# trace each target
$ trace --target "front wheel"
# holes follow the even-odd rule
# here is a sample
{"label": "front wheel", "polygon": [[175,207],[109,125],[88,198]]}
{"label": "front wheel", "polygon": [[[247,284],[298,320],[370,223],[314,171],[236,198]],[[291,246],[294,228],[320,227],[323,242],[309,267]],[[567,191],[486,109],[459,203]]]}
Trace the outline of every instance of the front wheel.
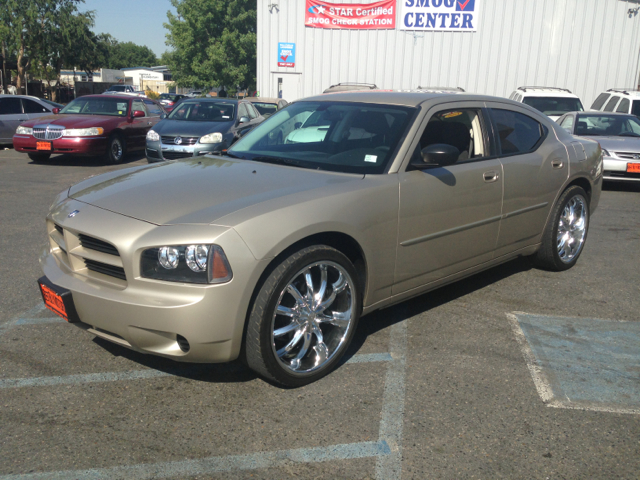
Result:
{"label": "front wheel", "polygon": [[287,387],[299,387],[315,381],[327,374],[337,365],[351,341],[357,325],[361,307],[360,293],[355,269],[347,257],[333,248],[323,245],[315,245],[301,250],[289,256],[276,267],[261,286],[252,308],[248,322],[245,348],[247,365],[266,379]]}
{"label": "front wheel", "polygon": [[125,144],[122,137],[117,134],[110,137],[107,146],[107,150],[105,154],[105,159],[107,163],[116,164],[122,162],[126,152],[125,149]]}
{"label": "front wheel", "polygon": [[35,163],[43,162],[48,160],[50,158],[51,154],[43,153],[28,153],[29,158]]}
{"label": "front wheel", "polygon": [[590,216],[588,197],[582,188],[574,185],[565,190],[552,210],[548,223],[543,234],[542,244],[534,259],[537,266],[552,271],[561,271],[569,269],[575,265],[583,249],[587,236]]}

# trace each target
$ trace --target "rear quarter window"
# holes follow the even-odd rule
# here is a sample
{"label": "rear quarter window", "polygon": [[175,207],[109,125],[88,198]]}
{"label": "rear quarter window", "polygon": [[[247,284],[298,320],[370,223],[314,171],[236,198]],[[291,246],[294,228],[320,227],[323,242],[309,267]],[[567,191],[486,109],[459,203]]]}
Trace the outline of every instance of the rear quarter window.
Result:
{"label": "rear quarter window", "polygon": [[503,155],[521,154],[533,151],[542,139],[544,135],[544,130],[541,124],[529,116],[511,110],[495,109],[491,109],[492,116],[498,136],[498,142]]}
{"label": "rear quarter window", "polygon": [[608,93],[603,93],[598,96],[594,102],[591,107],[592,110],[600,110],[610,96],[610,94]]}

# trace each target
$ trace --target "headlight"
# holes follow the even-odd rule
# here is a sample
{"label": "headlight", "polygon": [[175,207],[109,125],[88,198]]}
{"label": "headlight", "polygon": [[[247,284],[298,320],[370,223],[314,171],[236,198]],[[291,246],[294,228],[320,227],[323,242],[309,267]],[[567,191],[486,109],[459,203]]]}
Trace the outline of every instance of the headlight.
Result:
{"label": "headlight", "polygon": [[67,129],[63,130],[63,137],[79,137],[96,136],[104,134],[104,129],[100,127],[90,127],[92,128],[71,129]]}
{"label": "headlight", "polygon": [[18,126],[16,132],[16,134],[25,135],[32,135],[33,131],[33,129],[29,127]]}
{"label": "headlight", "polygon": [[150,129],[146,136],[146,139],[150,141],[159,141],[160,139],[160,138],[159,134],[155,131]]}
{"label": "headlight", "polygon": [[607,149],[602,148],[602,153],[603,151],[604,156],[611,157],[610,153],[606,150]]}
{"label": "headlight", "polygon": [[217,245],[198,245],[164,246],[143,251],[141,261],[141,277],[167,281],[204,284],[214,284],[228,282],[232,277],[232,272],[225,254],[221,247]]}
{"label": "headlight", "polygon": [[199,143],[204,144],[211,144],[220,143],[223,141],[222,134],[218,132],[214,132],[216,133],[211,133],[204,136],[200,138]]}

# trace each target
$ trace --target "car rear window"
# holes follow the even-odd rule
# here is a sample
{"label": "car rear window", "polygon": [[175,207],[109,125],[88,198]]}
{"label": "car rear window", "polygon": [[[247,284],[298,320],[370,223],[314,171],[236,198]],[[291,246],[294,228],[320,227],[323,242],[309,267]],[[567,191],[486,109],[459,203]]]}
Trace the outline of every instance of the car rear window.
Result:
{"label": "car rear window", "polygon": [[272,103],[253,103],[254,107],[260,112],[260,114],[266,117],[276,112],[278,108],[276,104]]}
{"label": "car rear window", "polygon": [[578,98],[564,97],[525,97],[522,102],[550,116],[559,116],[569,112],[578,111],[583,111],[584,109],[579,99]]}
{"label": "car rear window", "polygon": [[228,122],[234,120],[235,105],[234,103],[211,101],[186,101],[179,104],[178,107],[174,108],[167,119],[174,120],[209,122]]}

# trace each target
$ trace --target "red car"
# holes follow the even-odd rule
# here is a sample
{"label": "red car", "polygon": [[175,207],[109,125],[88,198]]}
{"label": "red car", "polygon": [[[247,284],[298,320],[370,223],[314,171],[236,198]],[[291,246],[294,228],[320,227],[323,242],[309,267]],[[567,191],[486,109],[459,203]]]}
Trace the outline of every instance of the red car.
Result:
{"label": "red car", "polygon": [[121,95],[101,95],[83,96],[75,99],[61,110],[54,109],[55,115],[44,116],[24,123],[18,127],[13,138],[13,144],[16,151],[27,153],[34,162],[47,160],[52,153],[102,156],[110,163],[120,163],[128,151],[144,150],[146,142],[146,133],[167,113],[159,103],[147,98]]}

